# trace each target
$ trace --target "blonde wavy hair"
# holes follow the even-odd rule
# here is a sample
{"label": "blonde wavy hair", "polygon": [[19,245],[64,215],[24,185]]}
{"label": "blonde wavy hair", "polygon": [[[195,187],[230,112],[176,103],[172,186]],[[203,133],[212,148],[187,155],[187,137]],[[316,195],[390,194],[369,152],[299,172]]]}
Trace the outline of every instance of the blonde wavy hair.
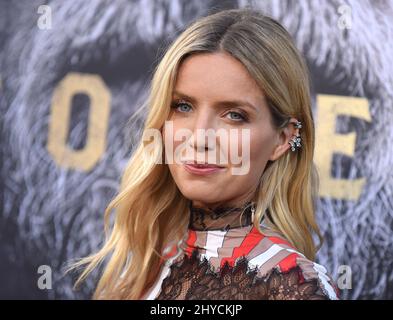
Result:
{"label": "blonde wavy hair", "polygon": [[[269,213],[273,228],[309,259],[313,260],[323,240],[314,216],[318,186],[318,176],[313,160],[315,135],[310,96],[308,72],[304,60],[294,45],[290,34],[277,22],[252,8],[224,10],[198,19],[191,23],[170,46],[155,69],[147,102],[148,112],[142,132],[152,128],[161,130],[170,113],[172,94],[179,66],[184,58],[195,53],[224,51],[241,61],[263,91],[272,115],[273,126],[279,130],[286,126],[291,116],[302,122],[302,148],[296,152],[287,152],[274,162],[269,161],[262,175],[255,194],[256,208],[253,224],[261,232],[260,223],[265,213]],[[167,164],[157,164],[157,160],[163,157],[163,148],[151,149],[151,145],[142,139],[137,146],[124,171],[119,192],[109,204],[105,211],[105,242],[98,252],[80,260],[73,267],[86,266],[76,282],[76,287],[107,258],[106,264],[94,293],[93,299],[140,299],[157,278],[164,248],[170,243],[178,243],[184,236],[188,223],[188,201],[179,191],[169,171]],[[319,237],[320,244],[316,248],[313,238],[314,233]],[[113,224],[109,221],[115,211]]]}

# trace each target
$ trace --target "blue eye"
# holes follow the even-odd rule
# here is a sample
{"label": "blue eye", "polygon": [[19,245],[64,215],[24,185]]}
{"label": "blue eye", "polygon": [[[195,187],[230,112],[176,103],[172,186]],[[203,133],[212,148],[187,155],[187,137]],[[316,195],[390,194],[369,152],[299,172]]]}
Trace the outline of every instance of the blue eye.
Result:
{"label": "blue eye", "polygon": [[245,121],[247,120],[246,117],[241,114],[242,113],[232,111],[228,113],[228,115],[232,115],[234,116],[230,117],[230,120],[239,121],[239,122],[241,121]]}
{"label": "blue eye", "polygon": [[181,112],[188,112],[192,109],[190,105],[186,103],[179,101],[180,102],[175,102],[172,104],[172,108],[173,108]]}

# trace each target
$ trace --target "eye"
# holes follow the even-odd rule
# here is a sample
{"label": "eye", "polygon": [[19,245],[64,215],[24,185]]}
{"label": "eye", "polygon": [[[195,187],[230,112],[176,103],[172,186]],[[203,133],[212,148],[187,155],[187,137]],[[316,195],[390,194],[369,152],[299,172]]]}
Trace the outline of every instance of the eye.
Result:
{"label": "eye", "polygon": [[241,113],[233,111],[231,111],[226,115],[230,116],[229,119],[235,121],[240,122],[244,121],[247,121],[247,117]]}
{"label": "eye", "polygon": [[171,108],[175,109],[176,111],[183,112],[188,112],[192,110],[192,107],[187,103],[183,101],[179,100],[180,101],[174,101],[171,106]]}

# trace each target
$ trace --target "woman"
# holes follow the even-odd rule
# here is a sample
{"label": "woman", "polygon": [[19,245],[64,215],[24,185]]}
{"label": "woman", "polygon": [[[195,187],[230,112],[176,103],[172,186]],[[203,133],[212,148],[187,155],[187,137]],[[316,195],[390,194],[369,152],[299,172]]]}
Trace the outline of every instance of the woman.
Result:
{"label": "woman", "polygon": [[[115,299],[338,299],[338,290],[324,267],[312,261],[318,248],[313,243],[313,233],[322,240],[314,215],[317,192],[317,174],[313,163],[314,133],[307,69],[289,34],[278,22],[251,9],[232,9],[219,12],[195,21],[171,45],[155,70],[148,102],[149,108],[141,141],[125,169],[119,193],[106,209],[105,218],[108,232],[110,210],[116,209],[115,221],[105,244],[99,252],[82,260],[78,265],[88,264],[77,283],[81,281],[106,258],[110,257],[96,289],[94,298]],[[146,138],[154,130],[163,135],[163,146]],[[199,133],[209,130],[222,133],[198,139]],[[189,133],[185,142],[178,138],[182,130]],[[239,150],[242,157],[238,162],[235,156]],[[229,161],[216,160],[218,154]]]}

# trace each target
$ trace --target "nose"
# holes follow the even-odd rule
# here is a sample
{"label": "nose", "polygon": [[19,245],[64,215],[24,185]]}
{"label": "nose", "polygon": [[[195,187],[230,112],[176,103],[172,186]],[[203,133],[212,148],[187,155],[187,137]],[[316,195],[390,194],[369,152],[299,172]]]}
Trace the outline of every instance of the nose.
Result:
{"label": "nose", "polygon": [[208,111],[201,111],[196,115],[192,127],[193,125],[192,131],[193,133],[189,141],[191,147],[195,149],[195,151],[203,152],[205,151],[214,150],[214,145],[216,141],[216,137],[215,132],[216,132],[215,121],[213,113]]}

